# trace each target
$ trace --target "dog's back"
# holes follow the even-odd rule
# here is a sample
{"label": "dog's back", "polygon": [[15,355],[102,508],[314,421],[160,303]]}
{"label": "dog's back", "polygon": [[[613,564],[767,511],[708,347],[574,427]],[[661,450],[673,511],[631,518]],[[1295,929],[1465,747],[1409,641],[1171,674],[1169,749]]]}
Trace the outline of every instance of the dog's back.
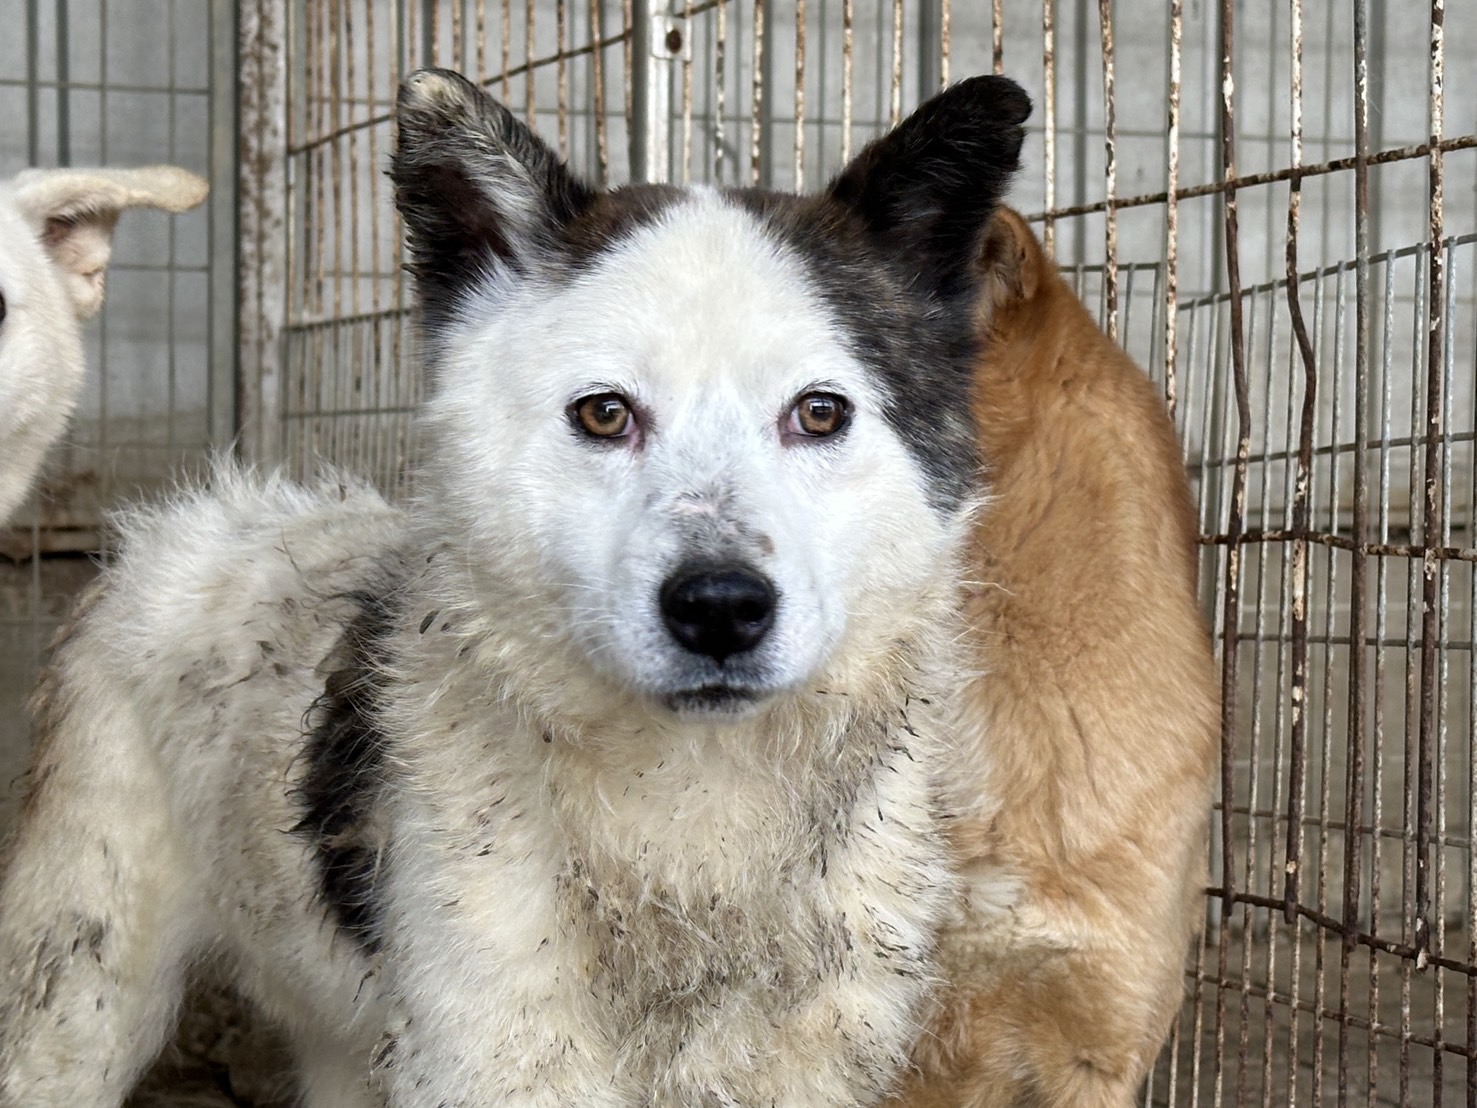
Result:
{"label": "dog's back", "polygon": [[975,404],[991,497],[973,535],[971,620],[984,675],[972,682],[965,710],[991,754],[990,788],[1000,807],[960,821],[956,832],[983,901],[998,897],[1002,873],[1020,881],[1007,924],[985,905],[955,937],[950,972],[958,985],[934,1040],[924,1040],[925,1073],[912,1105],[1127,1105],[1158,1049],[1182,995],[1182,961],[1201,908],[1209,788],[1216,743],[1216,694],[1207,634],[1196,601],[1195,524],[1179,447],[1160,398],[1139,368],[1101,332],[1020,216],[1002,208],[991,221],[982,261],[989,276],[981,312],[990,335],[977,375]]}
{"label": "dog's back", "polygon": [[[185,969],[207,953],[222,958],[304,1045],[325,1031],[302,1020],[307,1011],[337,1011],[342,1021],[329,1050],[300,1049],[305,1064],[341,1053],[360,998],[365,966],[331,927],[303,928],[300,920],[323,917],[317,875],[302,865],[297,785],[312,769],[296,737],[327,673],[343,664],[344,633],[368,593],[382,591],[400,516],[365,485],[327,480],[310,489],[222,468],[210,488],[123,517],[122,552],[80,603],[35,698],[39,742],[10,864],[0,884],[0,950],[21,956],[0,960],[0,1100],[68,1074],[57,1103],[106,1104],[121,1101],[175,1014]],[[355,1060],[364,1071],[371,1034]]]}

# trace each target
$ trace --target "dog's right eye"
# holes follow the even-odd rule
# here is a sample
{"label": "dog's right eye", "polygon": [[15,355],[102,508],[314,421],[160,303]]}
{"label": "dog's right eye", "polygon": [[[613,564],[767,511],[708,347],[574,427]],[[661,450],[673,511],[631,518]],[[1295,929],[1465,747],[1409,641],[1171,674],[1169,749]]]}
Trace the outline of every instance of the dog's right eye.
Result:
{"label": "dog's right eye", "polygon": [[3,293],[0,293],[0,324],[3,324],[6,314],[6,302]]}
{"label": "dog's right eye", "polygon": [[635,431],[635,422],[628,401],[618,393],[606,392],[585,397],[576,401],[570,408],[570,417],[578,429],[595,438],[614,439],[626,437]]}

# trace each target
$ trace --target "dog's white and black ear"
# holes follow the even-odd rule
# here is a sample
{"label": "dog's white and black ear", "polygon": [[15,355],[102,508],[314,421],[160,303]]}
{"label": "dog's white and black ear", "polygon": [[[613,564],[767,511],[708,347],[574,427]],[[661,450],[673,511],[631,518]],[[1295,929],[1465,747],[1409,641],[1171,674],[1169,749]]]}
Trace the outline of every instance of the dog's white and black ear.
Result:
{"label": "dog's white and black ear", "polygon": [[121,169],[32,169],[17,175],[10,191],[18,211],[32,224],[52,260],[62,274],[72,307],[79,319],[88,319],[100,309],[105,295],[105,269],[111,253],[112,234],[122,210],[147,206],[177,214],[202,204],[209,190],[206,180],[174,165]]}
{"label": "dog's white and black ear", "polygon": [[858,214],[869,230],[913,268],[915,279],[934,294],[946,298],[971,291],[977,275],[977,260],[986,225],[1016,171],[1032,102],[1022,88],[1008,78],[989,75],[962,80],[925,102],[892,131],[869,144],[829,186],[829,197]]}
{"label": "dog's white and black ear", "polygon": [[425,68],[409,75],[400,86],[397,108],[398,140],[390,172],[396,188],[396,204],[407,226],[411,269],[421,284],[423,299],[434,299],[435,291],[467,287],[480,274],[506,266],[521,272],[556,243],[559,230],[590,203],[595,194],[567,170],[556,153],[483,90],[455,71]]}

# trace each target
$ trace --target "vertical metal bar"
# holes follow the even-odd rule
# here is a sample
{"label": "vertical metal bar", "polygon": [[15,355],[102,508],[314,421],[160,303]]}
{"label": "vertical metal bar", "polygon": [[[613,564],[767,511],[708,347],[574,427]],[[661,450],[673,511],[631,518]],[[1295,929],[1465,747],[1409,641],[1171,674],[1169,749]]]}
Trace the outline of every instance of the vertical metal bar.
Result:
{"label": "vertical metal bar", "polygon": [[1055,51],[1055,0],[1042,0],[1042,31],[1043,103],[1041,107],[1043,124],[1043,207],[1047,213],[1042,230],[1043,245],[1050,256],[1055,254],[1055,222],[1052,213],[1055,209],[1056,153],[1056,74]]}
{"label": "vertical metal bar", "polygon": [[727,39],[728,33],[727,18],[728,0],[718,0],[715,19],[715,46],[713,140],[714,148],[713,179],[716,184],[722,184],[725,158],[726,135],[725,114],[726,101]]}
{"label": "vertical metal bar", "polygon": [[918,98],[920,102],[938,92],[943,82],[941,64],[943,49],[943,0],[924,0],[918,5],[917,22],[918,45],[916,55],[918,59],[918,78],[917,82]]}
{"label": "vertical metal bar", "polygon": [[624,107],[627,126],[628,142],[636,130],[635,111],[635,95],[636,75],[635,44],[636,40],[634,0],[621,0],[623,28],[625,35],[623,42],[623,54],[625,70]]}
{"label": "vertical metal bar", "polygon": [[[1107,205],[1105,212],[1105,269],[1106,331],[1111,340],[1118,342],[1118,288],[1116,200],[1116,113],[1114,87],[1114,61],[1112,0],[1097,0],[1101,38],[1101,57],[1105,114],[1105,194]],[[1085,128],[1085,117],[1077,122]]]}
{"label": "vertical metal bar", "polygon": [[[1442,639],[1438,653],[1435,756],[1434,761],[1434,857],[1432,952],[1437,958],[1446,956],[1445,918],[1447,879],[1448,777],[1450,689],[1450,643],[1446,636],[1450,621],[1450,574],[1444,559],[1441,568],[1438,616]],[[1450,505],[1453,479],[1452,448],[1446,435],[1452,389],[1454,313],[1447,312],[1442,321],[1442,377],[1441,500],[1442,506],[1439,545],[1444,549],[1451,545]],[[1434,1052],[1436,1056],[1433,1078],[1434,1087],[1442,1090],[1446,1043],[1446,970],[1435,969]],[[1452,306],[1454,296],[1455,260],[1444,271],[1443,305]]]}
{"label": "vertical metal bar", "polygon": [[[1284,919],[1289,925],[1296,922],[1302,854],[1306,759],[1307,658],[1308,650],[1307,617],[1309,501],[1317,394],[1317,378],[1314,349],[1305,324],[1300,297],[1298,239],[1302,181],[1296,171],[1302,164],[1303,93],[1302,88],[1302,0],[1290,0],[1290,160],[1294,173],[1290,181],[1286,231],[1285,262],[1286,294],[1295,344],[1303,372],[1303,393],[1297,443],[1291,526],[1293,534],[1290,574],[1291,608],[1291,686],[1288,812],[1284,891]],[[1351,650],[1357,658],[1361,646],[1351,642]]]}
{"label": "vertical metal bar", "polygon": [[805,115],[806,21],[807,8],[806,0],[794,0],[795,6],[794,130],[794,191],[800,192],[804,191]]}
{"label": "vertical metal bar", "polygon": [[671,25],[665,0],[634,0],[632,9],[634,46],[632,79],[633,103],[633,127],[631,133],[631,173],[633,181],[653,183],[668,182],[670,175],[670,116],[671,74],[673,53],[668,46],[668,35],[677,29]]}
{"label": "vertical metal bar", "polygon": [[568,0],[555,0],[556,30],[556,69],[558,150],[566,160],[570,155],[569,139],[570,93],[569,67],[567,57],[569,46],[569,29]]}
{"label": "vertical metal bar", "polygon": [[1368,96],[1368,0],[1354,0],[1354,79],[1356,279],[1354,503],[1350,589],[1349,748],[1345,818],[1344,908],[1343,913],[1344,936],[1340,946],[1340,996],[1339,1055],[1338,1105],[1348,1104],[1347,1066],[1349,1045],[1349,974],[1358,924],[1360,883],[1359,832],[1363,819],[1365,724],[1363,646],[1365,639],[1365,556],[1363,548],[1367,535],[1367,485],[1365,477],[1368,426],[1367,403],[1370,327],[1369,311],[1368,164],[1369,147]]}
{"label": "vertical metal bar", "polygon": [[[1250,658],[1249,678],[1250,720],[1241,728],[1246,735],[1246,790],[1237,802],[1247,810],[1244,844],[1246,863],[1245,888],[1256,890],[1256,861],[1260,844],[1258,813],[1261,809],[1261,768],[1263,761],[1263,723],[1262,688],[1266,639],[1267,577],[1268,543],[1257,543],[1248,554],[1251,570],[1246,577],[1256,584],[1251,599]],[[1245,938],[1252,933],[1251,906],[1243,905],[1239,1003],[1236,1021],[1237,1031],[1235,1105],[1246,1104],[1249,1073],[1251,974],[1252,943]],[[1248,291],[1246,346],[1251,358],[1270,368],[1275,341],[1275,314],[1271,287],[1266,290],[1265,308],[1260,290],[1254,288]],[[1272,467],[1268,462],[1274,405],[1270,403],[1270,380],[1267,401],[1262,404],[1258,457],[1260,478],[1255,504],[1265,512],[1270,500]],[[1259,327],[1266,335],[1265,341],[1259,344]],[[1259,345],[1264,348],[1258,358]]]}
{"label": "vertical metal bar", "polygon": [[[171,467],[176,464],[178,424],[178,364],[176,336],[178,275],[175,269],[177,254],[177,221],[169,220],[167,226],[167,290],[165,325],[167,335],[166,360],[167,389],[166,393],[165,464]],[[165,16],[166,62],[166,84],[168,91],[167,127],[168,131],[167,155],[172,162],[178,159],[178,86],[177,75],[176,0],[170,0]],[[65,52],[64,41],[59,52]],[[209,346],[208,329],[206,339]]]}
{"label": "vertical metal bar", "polygon": [[[251,459],[268,464],[281,457],[281,403],[284,367],[282,344],[287,307],[287,168],[286,149],[288,0],[252,0],[240,7],[240,54],[242,71],[239,83],[241,135],[240,270],[240,363],[242,374],[238,387],[239,420],[242,444]],[[228,7],[231,0],[215,0]]]}
{"label": "vertical metal bar", "polygon": [[891,31],[891,68],[889,110],[890,126],[895,127],[901,122],[902,114],[903,53],[903,0],[892,0],[891,9],[892,16]]}
{"label": "vertical metal bar", "polygon": [[37,166],[40,161],[39,135],[40,131],[39,113],[39,69],[40,61],[39,0],[26,0],[25,28],[26,42],[26,93],[28,166]]}
{"label": "vertical metal bar", "polygon": [[1222,919],[1230,919],[1235,887],[1233,836],[1234,763],[1237,677],[1238,610],[1250,443],[1250,403],[1244,341],[1243,310],[1238,251],[1237,192],[1233,182],[1236,177],[1234,115],[1234,0],[1221,0],[1221,111],[1222,127],[1221,160],[1222,178],[1226,181],[1224,223],[1229,320],[1229,342],[1238,425],[1237,449],[1233,473],[1232,500],[1226,527],[1227,553],[1223,615],[1222,702],[1222,778],[1223,890]]}
{"label": "vertical metal bar", "polygon": [[[1444,0],[1430,0],[1429,124],[1431,149],[1428,172],[1428,272],[1424,460],[1420,717],[1418,738],[1417,827],[1416,879],[1414,915],[1418,967],[1422,967],[1431,941],[1430,864],[1434,741],[1434,705],[1438,647],[1441,625],[1437,604],[1444,568],[1437,554],[1443,530],[1444,503],[1441,493],[1444,394],[1442,377],[1444,296],[1443,201],[1443,155],[1439,145],[1443,132],[1444,80]],[[1440,1059],[1437,1051],[1436,1072],[1439,1077]]]}
{"label": "vertical metal bar", "polygon": [[992,0],[992,74],[1002,74],[1004,70],[1004,35],[1003,0]]}
{"label": "vertical metal bar", "polygon": [[[57,139],[56,164],[60,166],[71,166],[71,139],[70,37],[69,0],[55,0],[56,74],[56,131]],[[171,53],[170,66],[174,62]]]}
{"label": "vertical metal bar", "polygon": [[[1466,765],[1470,773],[1477,775],[1477,727],[1472,716],[1477,712],[1477,566],[1469,571],[1468,604],[1468,652]],[[1467,935],[1466,956],[1469,964],[1477,965],[1477,781],[1468,783],[1468,802],[1466,819],[1467,865],[1466,931]],[[1477,975],[1468,975],[1466,981],[1465,1043],[1466,1047],[1465,1100],[1467,1108],[1477,1108]],[[1470,525],[1477,526],[1477,480],[1473,480],[1467,508]],[[1477,428],[1477,394],[1473,395],[1473,407],[1469,414],[1469,425]],[[1477,262],[1473,263],[1473,274],[1477,279]],[[1477,254],[1477,247],[1473,247],[1469,254]],[[1477,349],[1473,349],[1474,361],[1477,361]]]}
{"label": "vertical metal bar", "polygon": [[1178,179],[1179,175],[1183,16],[1183,0],[1170,0],[1169,72],[1167,105],[1164,315],[1164,387],[1166,404],[1171,421],[1176,418],[1178,398],[1177,352],[1178,278]]}
{"label": "vertical metal bar", "polygon": [[[1092,0],[1068,0],[1067,6],[1072,18],[1062,20],[1061,29],[1071,29],[1071,63],[1063,66],[1064,83],[1070,82],[1072,94],[1068,133],[1070,138],[1071,190],[1067,202],[1072,205],[1086,203],[1089,198],[1089,104],[1103,104],[1100,87],[1096,96],[1090,96],[1091,83],[1088,62],[1089,55]],[[1059,263],[1068,258],[1080,265],[1088,260],[1088,220],[1079,217],[1071,220],[1067,227],[1071,236],[1071,243],[1057,243],[1056,255]],[[1105,306],[1100,295],[1099,320],[1103,320]],[[1058,173],[1065,174],[1063,163],[1058,161]]]}
{"label": "vertical metal bar", "polygon": [[[525,47],[524,66],[525,118],[530,127],[536,127],[536,101],[537,71],[535,66],[536,56],[536,24],[537,0],[525,0],[525,30],[524,43]],[[636,84],[633,79],[633,91],[636,91]],[[639,41],[636,45],[639,56]]]}
{"label": "vertical metal bar", "polygon": [[[512,0],[500,0],[500,53],[501,75],[500,98],[505,105],[510,102],[511,90],[512,47]],[[591,0],[595,4],[599,4],[601,0]]]}
{"label": "vertical metal bar", "polygon": [[753,29],[752,81],[750,155],[750,185],[760,185],[763,166],[762,161],[765,144],[764,128],[765,70],[765,45],[767,25],[767,5],[765,0],[754,0]]}
{"label": "vertical metal bar", "polygon": [[[1419,654],[1416,644],[1414,604],[1421,590],[1419,561],[1414,555],[1406,560],[1404,643],[1405,647],[1405,681],[1403,773],[1402,874],[1404,881],[1402,940],[1413,947],[1415,927],[1412,892],[1415,886],[1417,828],[1419,681]],[[1414,512],[1421,499],[1420,468],[1416,460],[1421,420],[1421,364],[1425,355],[1418,341],[1412,344],[1409,378],[1411,382],[1408,430],[1406,506],[1411,535],[1416,534]],[[1401,958],[1399,1101],[1409,1103],[1414,958]],[[1412,266],[1410,302],[1413,307],[1412,318],[1418,320],[1425,317],[1427,288],[1420,253]]]}
{"label": "vertical metal bar", "polygon": [[843,165],[851,160],[852,150],[854,49],[854,0],[842,0],[843,35],[842,40],[842,151],[841,156]]}
{"label": "vertical metal bar", "polygon": [[[591,55],[592,108],[594,115],[598,183],[603,187],[608,183],[610,162],[605,90],[604,49],[603,43],[605,38],[603,0],[589,0],[591,35],[595,45]],[[725,4],[719,3],[719,19],[721,23]]]}
{"label": "vertical metal bar", "polygon": [[[99,457],[107,457],[112,426],[111,422],[110,389],[111,384],[109,331],[110,327],[110,314],[104,310],[98,320],[99,344],[99,364],[97,370],[97,379],[99,383],[99,411],[97,447]],[[107,164],[110,154],[108,118],[109,110],[110,70],[106,45],[109,41],[109,11],[108,0],[101,0],[99,7],[99,116],[103,125],[100,129],[100,159],[103,164]],[[102,491],[105,499],[112,500],[113,494],[112,467],[106,467]]]}
{"label": "vertical metal bar", "polygon": [[[1386,654],[1388,635],[1388,559],[1379,559],[1375,566],[1375,652],[1372,685],[1372,778],[1373,790],[1371,825],[1377,832],[1373,838],[1370,897],[1372,934],[1379,935],[1382,893],[1382,830],[1384,826],[1384,761]],[[1381,543],[1390,542],[1390,480],[1393,397],[1393,359],[1395,324],[1395,264],[1387,255],[1384,260],[1380,370],[1380,437],[1378,453],[1378,536]],[[1370,951],[1371,1009],[1372,1016],[1379,1013],[1379,983],[1376,952]],[[1371,1088],[1375,1088],[1378,1074],[1378,1052],[1372,1050],[1368,1075]]]}
{"label": "vertical metal bar", "polygon": [[[684,184],[691,181],[693,133],[694,92],[693,77],[693,58],[690,40],[684,44],[681,63],[682,137],[682,161],[681,180]],[[683,35],[691,35],[693,27],[692,12],[692,0],[683,0]]]}
{"label": "vertical metal bar", "polygon": [[[474,70],[476,79],[481,80],[487,78],[486,65],[486,0],[477,0],[475,22],[475,61]],[[374,20],[374,5],[370,4],[365,7],[366,24],[372,28]],[[368,73],[373,74],[372,48],[372,33],[370,34],[370,58]],[[370,101],[373,105],[374,88],[371,77],[369,88]]]}
{"label": "vertical metal bar", "polygon": [[939,0],[939,60],[938,87],[942,88],[948,85],[950,80],[950,67],[952,7],[951,0]]}
{"label": "vertical metal bar", "polygon": [[237,232],[246,222],[237,205],[240,143],[247,138],[244,129],[238,132],[238,52],[240,45],[237,3],[232,0],[211,0],[210,18],[209,121],[210,130],[209,177],[211,185],[208,232],[207,303],[210,364],[207,368],[207,432],[210,444],[223,450],[240,431],[237,387],[242,367],[238,305],[246,301],[238,297],[240,246]]}

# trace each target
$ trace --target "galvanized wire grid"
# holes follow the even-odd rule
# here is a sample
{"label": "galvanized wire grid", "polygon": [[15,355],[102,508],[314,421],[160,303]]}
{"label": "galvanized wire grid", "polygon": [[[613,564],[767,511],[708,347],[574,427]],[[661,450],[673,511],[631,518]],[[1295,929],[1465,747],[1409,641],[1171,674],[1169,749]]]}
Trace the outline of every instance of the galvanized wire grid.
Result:
{"label": "galvanized wire grid", "polygon": [[[1223,755],[1208,923],[1191,975],[1191,999],[1148,1092],[1152,1101],[1179,1104],[1477,1104],[1477,999],[1474,995],[1472,717],[1477,678],[1473,649],[1474,277],[1473,145],[1477,145],[1477,90],[1443,66],[1447,50],[1477,46],[1477,22],[1447,27],[1440,3],[1421,16],[1364,0],[1316,5],[1293,0],[1254,25],[1238,29],[1229,1],[1193,26],[1179,5],[1170,8],[1165,66],[1116,67],[1121,110],[1129,76],[1169,72],[1163,184],[1122,196],[1113,179],[1130,163],[1107,109],[1099,195],[1044,211],[1059,245],[1075,220],[1098,219],[1100,265],[1078,267],[1081,292],[1102,305],[1105,323],[1164,383],[1179,420],[1200,501],[1207,584],[1223,672]],[[1187,184],[1184,157],[1196,131],[1180,112],[1215,93],[1215,171]],[[1192,276],[1171,260],[1210,229],[1216,266]],[[1445,162],[1464,165],[1462,194],[1443,195]],[[1113,37],[1098,33],[1100,74],[1114,72]],[[1160,224],[1157,241],[1141,218],[1130,236],[1127,220],[1147,210]]]}
{"label": "galvanized wire grid", "polygon": [[1473,711],[1477,698],[1477,515],[1474,303],[1477,299],[1477,71],[1446,59],[1477,57],[1477,12],[1364,0],[1284,0],[1237,24],[1235,3],[1130,5],[1090,0],[719,0],[451,3],[256,0],[242,9],[246,297],[243,410],[248,443],[305,471],[326,456],[402,488],[418,388],[403,320],[405,294],[382,168],[393,83],[408,66],[432,59],[481,75],[590,175],[815,188],[862,144],[946,80],[994,68],[1021,80],[1038,104],[1015,203],[1030,214],[1106,327],[1160,383],[1181,431],[1201,510],[1204,598],[1223,666],[1224,737],[1206,930],[1188,973],[1187,1006],[1145,1094],[1151,1104],[1477,1104],[1477,971]]}
{"label": "galvanized wire grid", "polygon": [[[598,181],[626,177],[626,166],[611,167],[611,150],[624,154],[628,144],[633,39],[630,0],[511,0],[450,3],[338,2],[308,4],[261,3],[245,12],[243,64],[245,115],[259,126],[247,143],[260,143],[273,174],[246,174],[248,259],[247,296],[262,306],[245,354],[260,383],[247,394],[247,441],[261,457],[285,461],[301,475],[327,460],[368,475],[389,490],[404,489],[415,447],[412,415],[421,391],[407,323],[401,236],[384,170],[391,143],[391,112],[400,75],[425,63],[453,67],[475,77],[528,121],[576,167]],[[281,255],[271,236],[285,233]]]}
{"label": "galvanized wire grid", "polygon": [[230,213],[235,162],[230,144],[222,167],[211,138],[223,119],[213,52],[223,5],[151,0],[146,11],[111,0],[14,0],[0,46],[0,176],[7,177],[27,166],[133,165],[171,162],[215,177],[216,193],[207,207],[176,217],[146,210],[126,212],[115,233],[104,311],[84,328],[87,376],[76,419],[47,464],[38,492],[0,534],[0,830],[5,824],[13,783],[26,756],[30,733],[23,705],[45,647],[76,592],[94,573],[88,555],[104,545],[103,512],[122,499],[154,494],[180,470],[200,461],[208,443],[229,441],[233,416],[220,402],[233,393],[232,245],[219,240],[221,212]]}

